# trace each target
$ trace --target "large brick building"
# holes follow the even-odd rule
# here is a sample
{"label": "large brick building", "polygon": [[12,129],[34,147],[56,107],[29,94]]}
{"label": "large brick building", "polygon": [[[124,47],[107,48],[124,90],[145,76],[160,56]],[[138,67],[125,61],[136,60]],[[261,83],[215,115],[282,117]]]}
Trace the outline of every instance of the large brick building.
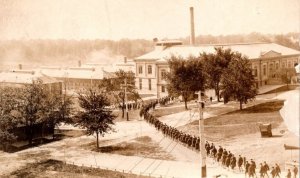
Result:
{"label": "large brick building", "polygon": [[251,63],[256,82],[257,87],[269,84],[277,84],[282,83],[279,73],[283,68],[294,68],[294,66],[300,62],[300,51],[295,50],[290,48],[273,43],[255,43],[235,44],[199,45],[201,46],[188,45],[184,45],[179,41],[157,41],[154,50],[134,59],[136,66],[136,87],[138,88],[138,92],[142,94],[152,94],[158,97],[162,97],[167,95],[166,87],[167,83],[163,78],[164,74],[169,71],[167,59],[171,57],[172,55],[179,56],[186,58],[191,55],[194,56],[199,56],[199,54],[204,52],[209,53],[215,53],[215,47],[221,47],[225,49],[229,48],[233,51],[238,52],[245,56],[247,56]]}

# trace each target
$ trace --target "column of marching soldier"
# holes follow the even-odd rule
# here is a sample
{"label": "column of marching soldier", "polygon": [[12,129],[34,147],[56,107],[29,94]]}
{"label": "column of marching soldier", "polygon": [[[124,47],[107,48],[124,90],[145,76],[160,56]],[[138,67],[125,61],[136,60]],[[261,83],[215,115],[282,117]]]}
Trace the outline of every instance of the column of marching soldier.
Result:
{"label": "column of marching soldier", "polygon": [[[260,177],[269,177],[269,172],[271,177],[280,177],[281,170],[278,164],[274,164],[276,165],[270,169],[269,165],[264,161],[264,163],[260,163],[259,168],[253,159],[248,160],[240,155],[237,158],[231,151],[227,150],[221,146],[216,146],[212,143],[206,142],[205,147],[206,152],[209,157],[213,158],[213,160],[225,168],[233,171],[236,169],[240,172],[244,172],[245,176],[252,177],[257,177],[256,171],[258,168]],[[199,144],[200,146],[200,138],[197,136],[193,136],[178,130],[178,129],[168,125],[162,122],[155,117],[150,114],[149,111],[151,109],[155,109],[155,107],[158,103],[165,104],[174,99],[169,97],[164,97],[164,98],[154,101],[149,102],[141,107],[140,116],[144,116],[145,121],[153,125],[157,130],[162,132],[166,136],[176,141],[180,142],[187,147],[200,152]],[[295,178],[296,178],[298,172],[298,168],[294,165],[293,172]],[[291,178],[291,173],[289,169],[286,178]]]}
{"label": "column of marching soldier", "polygon": [[[140,102],[128,102],[127,104],[128,110],[133,110],[140,109],[142,105],[142,103]],[[119,109],[123,109],[121,108],[125,109],[126,107],[124,103],[124,105],[120,104],[118,106]]]}

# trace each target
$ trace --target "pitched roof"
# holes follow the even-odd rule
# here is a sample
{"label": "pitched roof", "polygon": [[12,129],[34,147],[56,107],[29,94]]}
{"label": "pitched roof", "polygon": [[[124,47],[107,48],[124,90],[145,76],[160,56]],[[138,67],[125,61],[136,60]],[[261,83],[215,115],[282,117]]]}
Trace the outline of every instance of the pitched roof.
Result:
{"label": "pitched roof", "polygon": [[282,55],[300,55],[300,51],[295,50],[284,46],[273,43],[243,43],[239,44],[219,44],[205,45],[195,46],[181,45],[177,45],[166,48],[157,48],[154,50],[141,56],[136,58],[135,60],[153,60],[166,61],[166,57],[167,59],[173,55],[178,56],[180,56],[184,58],[191,56],[198,56],[199,54],[204,52],[209,53],[214,53],[215,51],[214,47],[223,47],[224,49],[231,48],[232,51],[240,52],[241,54],[246,56],[250,59],[255,59],[260,58],[262,54],[265,54],[271,51],[275,52]]}

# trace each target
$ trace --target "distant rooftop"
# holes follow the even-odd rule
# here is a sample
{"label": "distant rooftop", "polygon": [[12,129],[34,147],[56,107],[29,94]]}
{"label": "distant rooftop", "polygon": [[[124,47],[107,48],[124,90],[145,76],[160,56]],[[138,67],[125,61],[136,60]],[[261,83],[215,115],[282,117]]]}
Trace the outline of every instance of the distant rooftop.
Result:
{"label": "distant rooftop", "polygon": [[176,45],[181,45],[184,43],[182,41],[178,40],[160,40],[162,41],[157,41],[156,44],[156,46],[161,46]]}
{"label": "distant rooftop", "polygon": [[132,61],[127,61],[127,63],[121,62],[112,64],[94,63],[90,63],[82,65],[82,67],[72,67],[61,69],[63,68],[51,67],[42,67],[40,70],[42,74],[52,77],[58,78],[62,78],[83,79],[98,79],[100,80],[104,78],[109,78],[114,76],[113,73],[121,69],[125,71],[135,71],[135,63]]}
{"label": "distant rooftop", "polygon": [[185,58],[191,56],[198,56],[202,53],[215,53],[215,47],[223,47],[224,49],[231,48],[232,51],[239,52],[243,55],[247,56],[250,59],[255,59],[260,58],[264,55],[272,51],[281,55],[300,55],[300,51],[295,50],[284,46],[273,43],[239,43],[237,44],[207,44],[195,46],[185,45],[173,45],[169,47],[165,48],[157,48],[154,50],[141,56],[136,58],[135,60],[155,60],[164,61],[173,55],[178,56]]}
{"label": "distant rooftop", "polygon": [[102,70],[94,68],[95,67],[71,67],[73,68],[63,69],[54,69],[56,68],[41,69],[41,73],[48,76],[58,78],[65,78],[84,79],[101,79],[103,78],[103,74]]}
{"label": "distant rooftop", "polygon": [[42,80],[44,84],[49,83],[54,83],[59,82],[59,81],[51,77],[44,75],[41,73],[37,71],[31,70],[32,71],[27,70],[21,71],[23,70],[14,70],[10,71],[2,72],[0,74],[0,83],[4,83],[23,84],[31,84],[33,81],[38,80]]}

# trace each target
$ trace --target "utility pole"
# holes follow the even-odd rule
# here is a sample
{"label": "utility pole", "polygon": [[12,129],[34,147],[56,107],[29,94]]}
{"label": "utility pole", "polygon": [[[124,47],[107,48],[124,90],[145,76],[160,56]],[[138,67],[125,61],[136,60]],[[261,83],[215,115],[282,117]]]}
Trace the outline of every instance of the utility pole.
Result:
{"label": "utility pole", "polygon": [[125,78],[125,84],[124,88],[125,92],[124,90],[125,98],[125,102],[126,116],[126,120],[129,121],[128,112],[128,108],[127,101],[128,103],[127,98],[127,78]]}
{"label": "utility pole", "polygon": [[125,76],[124,83],[126,84],[121,84],[121,87],[124,87],[124,93],[125,107],[126,116],[126,120],[129,121],[128,106],[127,90],[127,87],[129,86],[133,86],[130,84],[128,85],[127,82],[127,78],[126,77],[128,76]]}
{"label": "utility pole", "polygon": [[200,149],[201,167],[201,178],[206,178],[206,156],[205,145],[204,128],[204,121],[203,114],[204,102],[203,104],[201,96],[201,92],[200,90],[198,94],[199,112],[199,126],[200,144]]}

